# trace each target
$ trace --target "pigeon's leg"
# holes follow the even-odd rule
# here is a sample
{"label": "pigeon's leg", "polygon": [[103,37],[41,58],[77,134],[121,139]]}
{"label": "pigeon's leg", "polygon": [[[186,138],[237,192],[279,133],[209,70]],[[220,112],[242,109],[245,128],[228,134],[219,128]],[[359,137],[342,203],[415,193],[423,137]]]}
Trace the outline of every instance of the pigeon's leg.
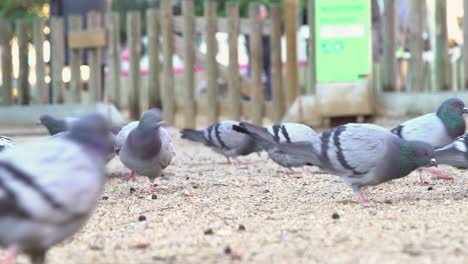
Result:
{"label": "pigeon's leg", "polygon": [[15,246],[12,246],[7,249],[6,254],[2,262],[2,264],[12,264],[15,257],[17,253],[17,250]]}
{"label": "pigeon's leg", "polygon": [[151,182],[147,191],[149,193],[157,192],[156,191],[155,187],[154,189],[154,184]]}
{"label": "pigeon's leg", "polygon": [[127,175],[124,179],[128,181],[133,180],[135,180],[136,176],[135,177],[135,172],[133,171],[131,171],[128,176]]}
{"label": "pigeon's leg", "polygon": [[308,174],[312,172],[309,168],[308,166],[303,166],[303,172]]}
{"label": "pigeon's leg", "polygon": [[240,160],[241,159],[235,158],[234,159],[236,162],[238,166],[246,165],[247,163]]}
{"label": "pigeon's leg", "polygon": [[294,174],[297,173],[292,167],[287,167],[287,168],[290,172],[290,173]]}
{"label": "pigeon's leg", "polygon": [[231,160],[229,156],[225,157],[227,158],[227,162],[230,166],[232,164]]}
{"label": "pigeon's leg", "polygon": [[369,202],[369,201],[364,195],[361,191],[361,188],[357,186],[352,185],[354,186],[352,186],[353,191],[357,196],[358,199],[361,204],[368,204]]}
{"label": "pigeon's leg", "polygon": [[453,177],[449,176],[448,173],[447,173],[440,169],[432,167],[433,168],[424,168],[424,170],[431,174],[434,178],[438,179],[447,180],[453,180]]}
{"label": "pigeon's leg", "polygon": [[422,171],[421,169],[417,170],[419,171],[419,181],[416,181],[415,184],[422,186],[431,186],[433,185],[429,183],[424,181],[422,177]]}

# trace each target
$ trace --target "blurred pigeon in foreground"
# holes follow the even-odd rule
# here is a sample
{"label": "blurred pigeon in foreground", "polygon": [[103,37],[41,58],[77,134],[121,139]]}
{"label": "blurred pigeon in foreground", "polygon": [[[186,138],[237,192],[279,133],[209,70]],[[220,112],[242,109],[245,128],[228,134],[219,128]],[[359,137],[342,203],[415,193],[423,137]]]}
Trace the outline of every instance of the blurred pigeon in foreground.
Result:
{"label": "blurred pigeon in foreground", "polygon": [[468,134],[464,134],[463,136],[459,137],[452,143],[442,148],[436,150],[436,158],[440,164],[445,164],[453,166],[459,168],[468,168]]}
{"label": "blurred pigeon in foreground", "polygon": [[30,256],[32,263],[44,263],[46,252],[49,248],[74,234],[84,225],[94,207],[103,188],[104,178],[103,160],[105,155],[105,151],[111,144],[108,140],[108,129],[106,121],[100,115],[89,115],[76,122],[71,129],[69,135],[52,140],[40,140],[16,146],[0,156],[0,245],[7,248],[6,255],[2,263],[12,263],[17,252],[22,252]]}
{"label": "blurred pigeon in foreground", "polygon": [[344,181],[350,185],[361,203],[369,202],[361,192],[361,187],[377,185],[384,182],[403,177],[419,167],[424,166],[436,166],[435,150],[429,144],[419,141],[407,141],[397,137],[384,128],[369,124],[347,124],[325,131],[312,141],[293,142],[279,143],[266,129],[247,123],[241,122],[240,126],[259,139],[274,145],[287,154],[302,157],[310,163],[318,166],[332,173],[340,176]]}
{"label": "blurred pigeon in foreground", "polygon": [[201,130],[185,129],[181,130],[181,138],[187,139],[193,141],[200,142],[209,147],[216,152],[223,155],[227,158],[227,162],[231,164],[230,158],[233,158],[238,164],[244,164],[236,157],[241,156],[248,155],[255,152],[260,152],[262,149],[253,138],[245,134],[238,132],[233,129],[233,125],[239,125],[237,121],[226,120],[218,122],[206,128]]}
{"label": "blurred pigeon in foreground", "polygon": [[53,135],[69,130],[72,124],[78,120],[78,118],[69,117],[63,120],[57,119],[49,115],[42,115],[40,118],[40,123],[46,127],[50,135]]}
{"label": "blurred pigeon in foreground", "polygon": [[13,140],[11,138],[3,136],[0,136],[0,153],[14,146],[15,144]]}
{"label": "blurred pigeon in foreground", "polygon": [[[278,144],[300,142],[310,142],[317,140],[318,136],[315,131],[306,125],[295,123],[283,123],[279,124],[276,124],[267,128],[263,128]],[[261,146],[264,150],[268,152],[269,157],[278,164],[289,169],[289,170],[293,171],[292,167],[302,167],[311,164],[301,156],[298,156],[287,154],[274,144],[261,140],[256,139],[257,144]],[[241,126],[235,125],[234,124],[233,129],[238,132],[248,134],[254,138],[256,138],[256,134],[252,134]],[[306,171],[307,167],[304,167]]]}
{"label": "blurred pigeon in foreground", "polygon": [[[436,113],[431,113],[406,121],[390,131],[404,140],[418,140],[426,142],[435,148],[435,149],[443,147],[453,142],[458,137],[465,133],[465,121],[462,115],[468,111],[463,101],[457,98],[452,98],[443,102],[438,109]],[[436,178],[449,180],[454,179],[441,170],[431,169],[427,171],[434,175]],[[420,172],[418,185],[426,185],[422,178],[421,172]]]}
{"label": "blurred pigeon in foreground", "polygon": [[148,192],[154,192],[153,182],[155,178],[161,176],[162,172],[171,162],[174,154],[171,140],[168,133],[161,125],[159,112],[155,109],[150,109],[144,113],[140,121],[133,122],[122,128],[116,138],[116,151],[124,165],[131,170],[130,175],[125,179],[129,180],[135,178],[135,173],[149,178],[150,184]]}

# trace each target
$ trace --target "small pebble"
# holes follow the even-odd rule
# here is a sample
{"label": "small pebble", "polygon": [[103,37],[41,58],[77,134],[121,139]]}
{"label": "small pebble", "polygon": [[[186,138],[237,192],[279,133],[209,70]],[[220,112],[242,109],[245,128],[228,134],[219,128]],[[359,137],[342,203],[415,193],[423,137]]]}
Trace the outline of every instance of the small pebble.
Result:
{"label": "small pebble", "polygon": [[232,252],[231,248],[228,246],[226,246],[224,250],[224,253],[228,255],[230,255]]}
{"label": "small pebble", "polygon": [[269,190],[262,187],[258,188],[257,192],[260,193],[269,193],[270,191]]}
{"label": "small pebble", "polygon": [[211,228],[204,231],[205,236],[206,235],[213,235],[214,233],[214,232]]}
{"label": "small pebble", "polygon": [[102,198],[100,199],[104,200],[108,200],[109,198],[109,196],[102,196]]}
{"label": "small pebble", "polygon": [[392,201],[387,199],[388,200],[384,200],[384,203],[387,204],[392,204]]}
{"label": "small pebble", "polygon": [[238,230],[241,231],[245,231],[246,229],[247,228],[243,225],[241,223],[238,227]]}
{"label": "small pebble", "polygon": [[453,193],[453,196],[454,200],[460,200],[466,197],[468,197],[468,190],[463,190],[465,191],[460,191]]}
{"label": "small pebble", "polygon": [[130,189],[130,193],[132,193],[136,191],[136,189],[132,187]]}
{"label": "small pebble", "polygon": [[156,198],[157,200],[157,195],[155,194],[154,193],[151,197],[151,199],[155,200]]}
{"label": "small pebble", "polygon": [[150,243],[138,243],[136,246],[137,249],[145,249],[149,247],[150,245]]}
{"label": "small pebble", "polygon": [[338,213],[334,212],[332,215],[332,219],[339,219],[340,217]]}
{"label": "small pebble", "polygon": [[90,250],[99,251],[103,250],[103,247],[101,246],[95,245],[91,245],[89,246]]}
{"label": "small pebble", "polygon": [[146,221],[146,216],[142,215],[141,215],[138,217],[138,221]]}
{"label": "small pebble", "polygon": [[429,191],[433,190],[433,188],[434,187],[430,186],[426,189]]}

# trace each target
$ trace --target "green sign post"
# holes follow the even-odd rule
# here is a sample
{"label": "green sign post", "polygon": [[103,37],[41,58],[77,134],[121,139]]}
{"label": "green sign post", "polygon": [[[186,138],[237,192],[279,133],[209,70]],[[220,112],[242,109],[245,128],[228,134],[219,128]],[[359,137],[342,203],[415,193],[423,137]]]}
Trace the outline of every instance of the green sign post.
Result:
{"label": "green sign post", "polygon": [[367,79],[371,71],[371,47],[370,0],[315,0],[315,19],[316,63],[317,83],[353,82]]}

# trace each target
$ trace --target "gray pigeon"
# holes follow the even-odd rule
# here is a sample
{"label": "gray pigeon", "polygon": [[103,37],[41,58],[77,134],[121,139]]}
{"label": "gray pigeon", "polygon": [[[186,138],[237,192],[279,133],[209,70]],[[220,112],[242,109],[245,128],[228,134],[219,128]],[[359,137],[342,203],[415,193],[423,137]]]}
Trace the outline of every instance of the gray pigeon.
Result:
{"label": "gray pigeon", "polygon": [[40,140],[18,145],[0,156],[0,246],[7,247],[6,256],[3,263],[11,263],[17,252],[22,252],[28,255],[33,263],[44,263],[47,249],[76,233],[85,223],[96,204],[104,184],[104,173],[103,162],[105,151],[111,144],[108,139],[108,129],[106,121],[100,115],[89,115],[74,124],[69,135],[53,140]]}
{"label": "gray pigeon", "polygon": [[[426,142],[435,148],[435,149],[443,147],[453,142],[458,137],[465,133],[465,121],[462,115],[468,111],[463,101],[457,98],[452,98],[443,102],[438,109],[436,113],[431,113],[407,121],[392,129],[391,132],[403,139],[410,140],[418,140]],[[442,179],[453,179],[440,170],[427,170],[436,177]],[[420,180],[417,184],[425,185],[420,172]]]}
{"label": "gray pigeon", "polygon": [[436,158],[440,164],[445,164],[453,166],[459,168],[464,168],[464,169],[468,168],[468,134],[463,134],[465,135],[459,137],[452,143],[442,148],[436,149]]}
{"label": "gray pigeon", "polygon": [[[263,129],[279,144],[285,143],[309,141],[311,142],[317,139],[318,137],[317,133],[312,129],[306,125],[295,123],[281,123]],[[268,154],[270,158],[278,164],[291,170],[293,172],[292,167],[302,167],[311,164],[301,156],[290,155],[284,152],[274,144],[271,144],[262,140],[255,140]],[[234,125],[233,128],[235,131],[250,135],[249,131],[238,125]],[[256,135],[251,135],[254,139]]]}
{"label": "gray pigeon", "polygon": [[225,120],[216,123],[202,130],[184,129],[181,132],[181,138],[187,139],[193,141],[200,142],[209,147],[216,152],[226,157],[229,164],[231,164],[231,157],[239,164],[244,164],[236,157],[241,156],[248,155],[255,152],[260,152],[262,149],[253,138],[245,134],[238,132],[233,129],[233,125],[238,125],[240,122],[229,120]]}
{"label": "gray pigeon", "polygon": [[279,143],[266,129],[242,122],[239,125],[258,139],[275,145],[285,153],[299,157],[332,173],[340,176],[344,181],[350,185],[361,203],[369,202],[361,192],[361,187],[377,185],[384,182],[403,177],[419,167],[426,166],[436,166],[435,151],[429,144],[419,141],[407,141],[397,137],[384,128],[370,124],[348,124],[324,131],[318,137],[308,141]]}
{"label": "gray pigeon", "polygon": [[153,182],[155,178],[161,176],[162,172],[171,162],[174,155],[171,138],[166,130],[161,127],[160,115],[156,109],[150,109],[144,113],[140,121],[132,122],[122,128],[116,138],[116,151],[124,165],[131,170],[127,180],[134,179],[135,173],[149,178],[150,182],[148,192],[154,192]]}
{"label": "gray pigeon", "polygon": [[0,153],[8,149],[12,148],[15,144],[14,142],[11,138],[3,136],[0,136]]}
{"label": "gray pigeon", "polygon": [[46,127],[50,135],[53,135],[69,130],[72,124],[78,120],[78,118],[69,117],[65,119],[61,120],[62,119],[55,119],[55,118],[47,114],[45,115],[40,116],[40,123]]}

